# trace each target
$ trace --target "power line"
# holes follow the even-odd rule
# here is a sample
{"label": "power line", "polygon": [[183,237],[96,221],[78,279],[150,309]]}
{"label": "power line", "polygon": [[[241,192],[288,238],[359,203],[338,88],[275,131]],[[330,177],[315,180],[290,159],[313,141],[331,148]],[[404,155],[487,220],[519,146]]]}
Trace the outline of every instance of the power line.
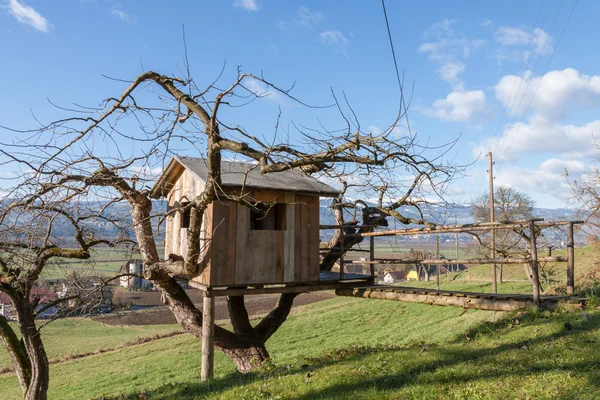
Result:
{"label": "power line", "polygon": [[[498,134],[500,126],[508,108],[508,103],[512,96],[516,83],[516,79],[515,79],[512,86],[508,97],[503,109],[502,115],[500,117],[496,128],[492,136],[493,138]],[[534,47],[532,39],[535,34],[535,30],[544,6],[545,0],[543,0],[539,9],[534,26],[527,45],[525,48],[527,52],[528,51],[532,51]],[[519,68],[516,75],[520,76],[523,65],[524,59],[526,57],[521,57]],[[551,3],[550,1],[547,9],[541,24],[540,25],[540,31],[538,34],[538,40],[541,33],[541,26],[543,26],[547,13]],[[527,56],[527,63],[525,67],[526,72],[528,67],[532,56]],[[515,94],[515,100],[520,90],[520,84],[519,88]],[[497,144],[495,151],[496,151],[502,146]],[[531,50],[529,48],[531,44]]]}
{"label": "power line", "polygon": [[505,152],[504,157],[505,158],[514,141],[516,135],[520,129],[526,115],[529,110],[545,76],[548,70],[550,64],[555,54],[557,48],[560,43],[566,29],[569,23],[575,9],[578,3],[578,0],[575,0],[574,4],[571,10],[564,27],[560,34],[556,45],[553,50],[551,55],[547,63],[543,74],[542,74],[537,86],[531,99],[520,121],[520,123],[517,127],[517,129],[511,139],[511,141]]}
{"label": "power line", "polygon": [[404,114],[407,124],[407,128],[410,136],[411,135],[411,131],[404,95],[403,85],[400,76],[392,38],[385,4],[385,0],[382,0],[382,6],[389,40],[394,63],[395,70],[400,91],[400,103],[399,116]]}

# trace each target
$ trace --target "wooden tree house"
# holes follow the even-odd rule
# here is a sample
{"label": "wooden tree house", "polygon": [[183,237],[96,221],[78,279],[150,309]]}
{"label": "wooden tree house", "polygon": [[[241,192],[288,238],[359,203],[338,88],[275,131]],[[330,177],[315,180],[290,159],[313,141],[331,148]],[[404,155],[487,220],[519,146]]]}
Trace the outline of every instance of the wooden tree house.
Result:
{"label": "wooden tree house", "polygon": [[[321,282],[319,267],[319,217],[320,197],[338,196],[338,191],[298,170],[290,170],[262,175],[256,165],[223,161],[221,174],[223,197],[209,205],[204,215],[201,237],[202,253],[198,275],[190,278],[190,285],[209,291],[220,288],[257,287],[276,284],[286,286]],[[204,188],[208,173],[205,159],[175,156],[170,162],[152,190],[153,198],[167,197],[168,211],[179,209],[196,197]],[[171,253],[185,257],[189,212],[177,212],[169,214],[166,221],[165,258]],[[251,202],[258,202],[257,210],[228,199],[227,194],[241,195],[242,191]]]}

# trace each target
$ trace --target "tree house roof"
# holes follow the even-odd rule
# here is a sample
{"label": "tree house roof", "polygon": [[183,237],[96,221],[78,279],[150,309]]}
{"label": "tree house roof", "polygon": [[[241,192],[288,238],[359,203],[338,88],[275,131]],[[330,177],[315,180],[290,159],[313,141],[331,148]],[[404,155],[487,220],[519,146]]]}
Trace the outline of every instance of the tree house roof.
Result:
{"label": "tree house roof", "polygon": [[[243,185],[249,188],[288,191],[317,194],[323,196],[335,196],[340,192],[299,170],[294,169],[266,174],[262,174],[256,164],[239,162],[221,161],[221,173],[222,187],[239,187]],[[175,156],[169,163],[161,176],[152,189],[151,197],[158,198],[167,194],[186,168],[189,171],[202,181],[206,182],[208,175],[208,170],[205,159],[201,158]]]}

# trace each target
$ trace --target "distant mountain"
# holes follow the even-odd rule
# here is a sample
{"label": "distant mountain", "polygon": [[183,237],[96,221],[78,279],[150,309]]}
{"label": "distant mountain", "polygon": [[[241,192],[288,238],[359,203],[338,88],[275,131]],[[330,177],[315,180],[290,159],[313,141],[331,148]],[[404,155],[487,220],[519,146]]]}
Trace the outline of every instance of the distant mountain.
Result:
{"label": "distant mountain", "polygon": [[[473,223],[472,210],[472,205],[450,204],[434,204],[426,204],[422,206],[423,217],[427,220],[438,224],[445,225],[464,224]],[[533,216],[537,218],[543,218],[547,221],[569,220],[573,220],[577,219],[576,210],[564,208],[556,209],[539,208],[535,207],[533,211]],[[321,212],[321,224],[326,225],[333,225],[336,223],[330,206],[332,201],[323,199],[320,204]],[[417,219],[422,218],[414,207],[402,207],[399,210],[404,216]],[[419,238],[413,238],[405,237],[403,241],[412,242],[428,242],[435,239],[422,236]],[[455,234],[441,234],[440,239],[443,243],[444,241],[455,242]],[[330,239],[333,233],[332,231],[322,231],[321,240],[325,241]],[[398,224],[394,229],[403,229],[418,226],[414,225],[404,225]],[[581,243],[586,241],[583,236],[576,236],[576,241]],[[375,206],[376,204],[367,200],[366,203],[370,206]],[[378,238],[380,242],[386,242],[387,238]],[[356,216],[360,220],[361,216],[360,213]]]}

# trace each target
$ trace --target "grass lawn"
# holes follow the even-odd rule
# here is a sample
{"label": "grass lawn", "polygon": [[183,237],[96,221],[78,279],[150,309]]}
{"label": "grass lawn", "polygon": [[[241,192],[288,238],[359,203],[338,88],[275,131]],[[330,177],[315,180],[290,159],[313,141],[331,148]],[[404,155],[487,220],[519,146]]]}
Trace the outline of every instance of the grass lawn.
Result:
{"label": "grass lawn", "polygon": [[[257,399],[266,398],[289,399],[511,399],[596,399],[600,397],[600,311],[591,311],[585,319],[580,312],[552,314],[533,313],[494,323],[484,323],[475,328],[464,330],[445,345],[425,344],[362,347],[358,345],[327,353],[311,360],[299,360],[288,364],[282,362],[247,377],[234,374],[224,377],[219,376],[209,385],[194,383],[167,384],[149,393],[150,398],[171,399]],[[132,392],[128,398],[136,398]]]}
{"label": "grass lawn", "polygon": [[[83,318],[57,319],[42,329],[44,345],[49,359],[51,360],[67,356],[91,352],[105,348],[112,348],[127,342],[133,341],[140,337],[148,337],[156,333],[163,334],[168,332],[180,330],[178,325],[129,326],[113,326],[107,325]],[[3,345],[0,349],[0,369],[8,367],[12,368],[9,356]]]}
{"label": "grass lawn", "polygon": [[[199,384],[200,358],[200,341],[186,334],[51,365],[50,399],[70,399],[111,397],[171,399],[258,399],[269,398],[292,399],[412,399],[462,399],[563,398],[600,399],[600,310],[547,312],[530,311],[520,315],[488,312],[401,302],[341,297],[299,308],[267,343],[274,362],[256,373],[243,376],[236,373],[232,362],[219,351],[215,356],[215,379],[208,384]],[[46,348],[51,359],[111,347],[155,333],[179,329],[175,326],[111,327],[85,319],[58,320],[44,330]],[[600,262],[600,253],[593,248],[577,249],[576,281]],[[492,291],[490,283],[469,280],[463,275],[452,281],[441,278],[442,288],[469,291]],[[15,375],[0,375],[0,399],[19,399],[21,395]],[[508,282],[498,286],[500,292],[529,292],[529,282]],[[7,354],[0,347],[0,367],[9,364]],[[408,284],[436,287],[434,280],[428,282],[412,282]],[[468,270],[476,276],[478,268],[490,270],[486,265]]]}
{"label": "grass lawn", "polygon": [[[141,258],[138,252],[132,254],[124,249],[111,248],[105,247],[98,247],[91,250],[91,259],[79,262],[71,260],[64,260],[60,265],[54,266],[50,264],[44,268],[42,275],[42,279],[48,279],[63,278],[73,271],[88,275],[109,277],[118,273],[120,268],[127,260]],[[162,255],[164,251],[164,247],[158,247],[158,252]]]}
{"label": "grass lawn", "polygon": [[[268,347],[276,365],[300,365],[333,349],[354,346],[399,345],[414,345],[418,343],[440,344],[453,339],[467,329],[492,318],[492,312],[471,311],[461,316],[461,309],[428,306],[419,304],[345,298],[336,298],[303,307],[300,312],[294,314],[270,340]],[[165,384],[184,382],[191,385],[198,381],[200,366],[200,341],[186,334],[106,353],[51,365],[50,399],[77,399],[136,392],[141,389],[154,390]],[[20,393],[16,379],[13,375],[0,375],[0,399],[19,398]],[[216,377],[221,380],[235,372],[232,362],[218,351],[215,358]],[[65,342],[85,342],[87,337],[94,341],[103,341],[102,329],[98,328],[79,338],[65,338]]]}

